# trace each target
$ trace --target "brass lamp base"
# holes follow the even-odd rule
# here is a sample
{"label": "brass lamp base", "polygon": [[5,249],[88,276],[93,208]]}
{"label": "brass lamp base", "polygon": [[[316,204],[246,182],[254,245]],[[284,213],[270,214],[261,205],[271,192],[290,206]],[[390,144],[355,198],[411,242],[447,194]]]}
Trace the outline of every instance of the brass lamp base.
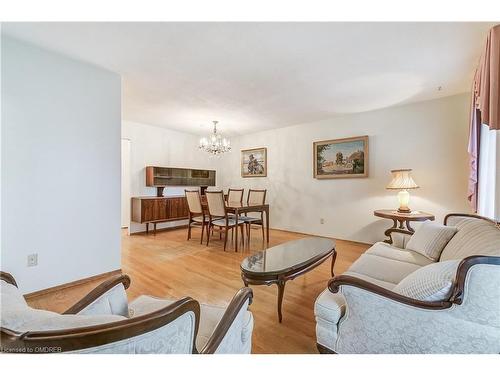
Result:
{"label": "brass lamp base", "polygon": [[398,208],[398,210],[397,211],[401,213],[411,213],[411,209],[407,208],[401,209],[403,208]]}

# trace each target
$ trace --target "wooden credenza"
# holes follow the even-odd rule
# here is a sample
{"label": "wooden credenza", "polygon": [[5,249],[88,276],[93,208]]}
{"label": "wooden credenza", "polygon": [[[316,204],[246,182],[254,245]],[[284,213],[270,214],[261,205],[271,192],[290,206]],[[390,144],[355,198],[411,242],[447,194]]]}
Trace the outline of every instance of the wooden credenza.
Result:
{"label": "wooden credenza", "polygon": [[146,232],[149,232],[149,224],[153,223],[155,233],[156,231],[156,223],[188,219],[188,207],[186,198],[184,196],[172,197],[155,197],[146,196],[142,197],[133,197],[131,200],[131,217],[133,222],[142,223],[146,223]]}

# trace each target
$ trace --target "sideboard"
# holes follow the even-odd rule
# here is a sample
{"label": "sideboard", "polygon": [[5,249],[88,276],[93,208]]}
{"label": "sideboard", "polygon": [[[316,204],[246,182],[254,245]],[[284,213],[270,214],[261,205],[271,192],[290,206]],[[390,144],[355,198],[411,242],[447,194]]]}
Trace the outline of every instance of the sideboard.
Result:
{"label": "sideboard", "polygon": [[146,224],[146,232],[149,233],[149,225],[151,222],[154,226],[154,231],[156,234],[156,224],[163,222],[174,221],[188,219],[188,207],[186,198],[182,196],[158,197],[146,196],[141,197],[135,197],[131,198],[131,220],[134,222]]}

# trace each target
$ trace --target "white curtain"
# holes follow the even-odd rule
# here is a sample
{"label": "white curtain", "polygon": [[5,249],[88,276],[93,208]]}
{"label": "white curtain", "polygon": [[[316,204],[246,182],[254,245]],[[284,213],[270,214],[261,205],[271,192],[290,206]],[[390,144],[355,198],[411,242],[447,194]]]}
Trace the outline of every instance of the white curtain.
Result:
{"label": "white curtain", "polygon": [[483,124],[481,127],[479,161],[478,203],[478,214],[494,219],[500,220],[500,174],[498,170],[500,167],[500,137],[497,130],[491,130],[488,126]]}

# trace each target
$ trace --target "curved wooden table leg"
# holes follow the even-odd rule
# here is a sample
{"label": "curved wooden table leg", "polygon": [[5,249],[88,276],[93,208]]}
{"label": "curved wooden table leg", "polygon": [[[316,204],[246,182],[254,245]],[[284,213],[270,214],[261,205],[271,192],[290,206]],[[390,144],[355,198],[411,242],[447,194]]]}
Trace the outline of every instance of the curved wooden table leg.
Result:
{"label": "curved wooden table leg", "polygon": [[285,280],[279,280],[277,284],[278,286],[278,313],[279,323],[283,322],[282,321],[282,304],[285,286]]}
{"label": "curved wooden table leg", "polygon": [[243,282],[246,288],[247,286],[248,288],[249,284],[245,276],[243,275],[245,274],[241,274],[241,277]]}
{"label": "curved wooden table leg", "polygon": [[336,258],[337,253],[336,252],[335,250],[332,255],[331,268],[331,277],[334,277],[334,266]]}
{"label": "curved wooden table leg", "polygon": [[398,224],[396,219],[392,219],[393,221],[393,226],[387,229],[384,233],[388,238],[389,239],[384,240],[385,243],[392,244],[392,238],[390,235],[390,233],[393,231],[391,230],[397,228]]}
{"label": "curved wooden table leg", "polygon": [[410,225],[410,221],[408,220],[406,220],[406,227],[410,232],[414,232],[414,230]]}

